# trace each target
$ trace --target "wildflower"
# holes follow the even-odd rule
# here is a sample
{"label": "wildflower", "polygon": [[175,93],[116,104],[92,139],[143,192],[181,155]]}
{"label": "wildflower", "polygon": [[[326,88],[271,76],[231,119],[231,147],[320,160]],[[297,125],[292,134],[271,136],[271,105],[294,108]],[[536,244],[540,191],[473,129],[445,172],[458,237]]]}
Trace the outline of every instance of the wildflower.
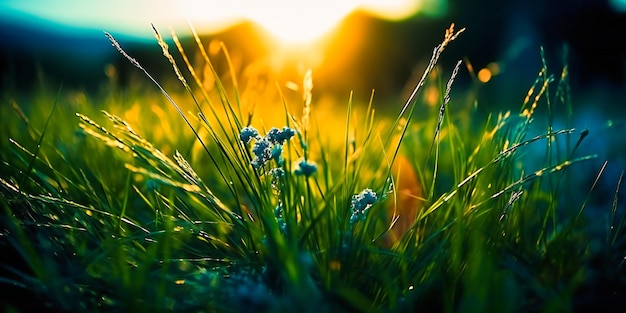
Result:
{"label": "wildflower", "polygon": [[285,171],[281,168],[274,168],[269,171],[269,172],[272,177],[277,180],[285,176]]}
{"label": "wildflower", "polygon": [[378,199],[377,194],[373,191],[368,188],[362,191],[358,194],[353,196],[351,202],[352,215],[350,219],[350,223],[354,223],[359,220],[364,220],[369,209]]}
{"label": "wildflower", "polygon": [[295,134],[296,133],[294,129],[287,127],[283,127],[283,128],[277,139],[278,139],[279,143],[282,144],[286,141],[292,138]]}
{"label": "wildflower", "polygon": [[301,159],[296,168],[293,172],[297,175],[304,175],[305,177],[309,177],[317,171],[317,166],[314,162]]}
{"label": "wildflower", "polygon": [[281,131],[277,128],[276,127],[272,127],[267,133],[265,137],[268,140],[273,143],[278,143],[277,137],[278,137]]}
{"label": "wildflower", "polygon": [[285,175],[285,171],[282,168],[278,167],[276,168],[272,168],[269,172],[269,173],[272,177],[272,181],[271,183],[273,188],[278,191],[280,192],[281,180]]}
{"label": "wildflower", "polygon": [[274,213],[275,217],[277,218],[281,218],[283,215],[283,208],[282,204],[279,203],[275,208]]}
{"label": "wildflower", "polygon": [[271,143],[264,138],[263,139],[257,140],[253,146],[252,151],[255,157],[250,163],[257,169],[261,167],[268,161],[272,158]]}
{"label": "wildflower", "polygon": [[287,232],[287,223],[283,217],[279,217],[281,218],[277,218],[277,223],[280,231],[284,236]]}
{"label": "wildflower", "polygon": [[241,131],[239,136],[241,141],[247,144],[253,139],[257,139],[259,138],[259,134],[258,132],[255,128],[250,126],[245,126]]}
{"label": "wildflower", "polygon": [[282,152],[283,150],[281,145],[280,144],[276,144],[271,150],[271,158],[275,160],[278,165],[282,165],[282,164],[284,161],[282,157]]}
{"label": "wildflower", "polygon": [[261,137],[256,129],[250,126],[246,126],[241,131],[239,136],[240,140],[246,144],[248,144],[254,139],[256,141],[252,149],[254,155],[254,159],[251,162],[254,168],[259,169],[273,158],[280,167],[284,162],[282,155],[283,149],[282,145],[296,134],[295,130],[285,126],[282,130],[275,127],[272,127],[268,132],[265,137]]}
{"label": "wildflower", "polygon": [[278,205],[277,205],[274,211],[274,215],[275,215],[278,226],[282,234],[286,234],[287,228],[287,223],[284,216],[284,212],[282,203]]}
{"label": "wildflower", "polygon": [[265,137],[268,140],[274,144],[278,144],[281,145],[295,135],[295,131],[289,127],[285,127],[281,130],[275,127],[272,127],[268,132]]}

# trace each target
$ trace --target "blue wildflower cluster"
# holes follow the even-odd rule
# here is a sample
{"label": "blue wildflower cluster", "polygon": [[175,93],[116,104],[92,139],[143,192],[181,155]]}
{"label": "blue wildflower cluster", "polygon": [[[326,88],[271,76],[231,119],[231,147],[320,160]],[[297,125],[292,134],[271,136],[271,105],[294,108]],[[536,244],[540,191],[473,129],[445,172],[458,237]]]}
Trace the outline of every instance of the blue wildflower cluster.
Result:
{"label": "blue wildflower cluster", "polygon": [[[273,127],[262,137],[256,129],[250,126],[242,128],[238,138],[248,147],[252,145],[251,150],[253,157],[251,164],[255,170],[261,170],[265,174],[271,176],[271,180],[272,187],[278,199],[274,212],[278,227],[282,234],[287,234],[287,223],[285,213],[285,208],[281,198],[282,187],[284,183],[285,171],[283,168],[284,160],[282,156],[283,150],[283,144],[296,135],[296,131],[288,127],[279,128]],[[317,164],[302,157],[295,165],[294,174],[309,177],[317,171]],[[271,167],[266,164],[272,160],[275,160],[276,167]]]}
{"label": "blue wildflower cluster", "polygon": [[282,131],[275,127],[272,127],[266,135],[265,139],[266,138],[271,142],[276,145],[282,145],[286,141],[293,137],[295,134],[295,130],[292,129],[288,127],[283,127]]}
{"label": "blue wildflower cluster", "polygon": [[256,140],[252,148],[252,153],[254,154],[254,158],[251,163],[255,169],[260,169],[270,160],[275,160],[279,166],[283,163],[282,153],[283,149],[282,146],[284,143],[295,135],[295,130],[288,127],[283,127],[282,130],[274,127],[269,130],[265,137],[261,137],[256,129],[250,126],[246,126],[241,131],[239,136],[240,140],[246,144],[249,144],[252,140]]}
{"label": "blue wildflower cluster", "polygon": [[280,187],[282,180],[283,179],[285,175],[285,171],[281,168],[274,168],[269,171],[269,173],[272,178],[272,186],[275,190],[280,191]]}
{"label": "blue wildflower cluster", "polygon": [[360,220],[364,220],[366,218],[367,212],[369,209],[378,199],[376,192],[372,191],[371,189],[367,188],[362,191],[358,194],[353,196],[351,202],[352,216],[351,214],[350,223],[353,224]]}
{"label": "blue wildflower cluster", "polygon": [[252,151],[255,157],[251,162],[254,167],[258,169],[264,165],[268,161],[272,158],[272,152],[271,148],[272,146],[270,142],[264,138],[263,138],[256,141],[252,149]]}
{"label": "blue wildflower cluster", "polygon": [[294,171],[295,175],[301,175],[307,177],[311,176],[313,174],[317,171],[317,166],[315,162],[304,160],[306,159],[302,159],[300,160],[299,160]]}
{"label": "blue wildflower cluster", "polygon": [[239,136],[241,141],[247,144],[253,139],[260,139],[259,133],[258,132],[255,128],[250,126],[245,126],[241,131]]}
{"label": "blue wildflower cluster", "polygon": [[285,171],[281,168],[274,168],[269,171],[269,172],[273,179],[278,180],[285,176]]}

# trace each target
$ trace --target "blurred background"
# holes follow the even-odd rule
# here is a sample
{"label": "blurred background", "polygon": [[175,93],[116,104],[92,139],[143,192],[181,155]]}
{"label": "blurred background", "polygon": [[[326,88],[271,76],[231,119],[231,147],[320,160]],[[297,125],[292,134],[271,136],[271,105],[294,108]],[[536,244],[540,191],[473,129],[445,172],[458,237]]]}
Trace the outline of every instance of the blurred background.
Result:
{"label": "blurred background", "polygon": [[[248,1],[208,1],[190,0],[168,1],[141,1],[1,0],[0,5],[0,79],[4,106],[12,94],[28,94],[43,76],[50,86],[64,85],[64,89],[79,89],[91,92],[100,91],[112,67],[118,72],[122,86],[127,76],[138,72],[112,48],[103,31],[111,33],[132,56],[159,79],[175,77],[152,34],[151,22],[171,44],[170,28],[175,31],[189,51],[195,51],[188,22],[198,30],[212,55],[218,55],[219,42],[224,42],[231,54],[237,73],[245,78],[250,72],[265,76],[271,89],[273,79],[281,84],[299,83],[306,69],[313,69],[315,95],[331,95],[345,104],[351,90],[362,103],[367,101],[372,90],[376,91],[375,105],[400,107],[427,64],[434,47],[441,42],[445,29],[455,22],[457,29],[466,27],[465,33],[446,50],[440,63],[445,82],[457,60],[465,60],[455,85],[456,90],[472,90],[483,113],[505,110],[517,111],[541,68],[540,46],[544,48],[550,72],[558,77],[564,64],[568,64],[574,114],[574,127],[592,130],[584,148],[599,154],[601,160],[609,160],[612,171],[626,168],[626,146],[623,135],[626,112],[626,0],[510,0],[444,0]],[[616,173],[609,179],[614,186]],[[561,127],[566,122],[555,120]]]}
{"label": "blurred background", "polygon": [[[626,0],[620,0],[515,0],[509,1],[481,0],[459,1],[452,0],[280,1],[206,1],[190,0],[168,1],[91,1],[1,0],[0,5],[0,38],[2,45],[0,56],[2,87],[6,89],[27,89],[38,71],[45,73],[52,82],[63,81],[65,85],[88,89],[104,80],[104,65],[123,63],[102,32],[110,32],[141,62],[157,74],[169,70],[169,66],[162,58],[150,26],[152,22],[168,40],[170,27],[181,37],[190,35],[188,20],[204,36],[224,41],[238,62],[248,65],[263,58],[275,72],[294,66],[313,68],[318,89],[345,93],[351,90],[367,93],[373,89],[383,98],[395,95],[424,67],[434,46],[439,43],[446,28],[453,22],[468,30],[444,55],[443,67],[449,71],[457,59],[464,59],[476,72],[492,63],[498,64],[497,71],[492,73],[493,84],[503,81],[518,88],[522,95],[540,70],[539,48],[543,46],[555,73],[561,68],[564,46],[570,50],[567,59],[573,91],[599,89],[610,91],[623,90],[626,74],[626,44],[622,38],[626,29]],[[490,93],[502,102],[519,100],[519,96],[509,99],[502,93]]]}

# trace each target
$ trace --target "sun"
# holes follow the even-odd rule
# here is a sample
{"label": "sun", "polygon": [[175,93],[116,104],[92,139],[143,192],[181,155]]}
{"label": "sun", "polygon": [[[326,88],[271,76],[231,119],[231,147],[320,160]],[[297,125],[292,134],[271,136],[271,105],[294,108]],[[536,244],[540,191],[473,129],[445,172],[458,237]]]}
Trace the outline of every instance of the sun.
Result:
{"label": "sun", "polygon": [[330,1],[274,1],[276,5],[267,7],[259,6],[248,12],[247,18],[257,23],[283,43],[302,44],[312,42],[328,33],[346,16],[354,9],[349,2],[344,2],[338,1],[334,4],[329,4]]}

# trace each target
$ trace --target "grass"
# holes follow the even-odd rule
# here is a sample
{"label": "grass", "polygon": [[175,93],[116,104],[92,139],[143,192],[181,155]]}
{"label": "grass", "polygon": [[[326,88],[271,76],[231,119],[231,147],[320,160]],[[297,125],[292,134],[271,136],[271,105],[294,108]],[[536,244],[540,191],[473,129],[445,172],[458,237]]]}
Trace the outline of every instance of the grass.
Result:
{"label": "grass", "polygon": [[[26,113],[16,100],[2,107],[5,122],[2,128],[1,172],[2,210],[0,241],[3,258],[0,274],[2,304],[7,312],[39,310],[115,312],[219,311],[281,311],[400,312],[425,310],[433,312],[568,312],[617,304],[624,292],[624,214],[620,196],[622,177],[615,182],[614,201],[590,215],[587,211],[595,186],[570,184],[577,165],[595,157],[577,152],[589,131],[554,129],[552,120],[556,112],[571,112],[566,69],[552,77],[545,62],[518,113],[502,112],[478,121],[472,105],[454,100],[453,84],[462,62],[456,64],[446,84],[437,62],[444,49],[462,32],[449,28],[419,82],[395,118],[376,116],[372,98],[366,107],[355,105],[351,96],[342,112],[317,110],[312,95],[312,72],[307,72],[300,87],[302,104],[278,88],[281,109],[263,110],[246,103],[246,91],[237,80],[226,48],[221,48],[230,72],[219,74],[192,27],[202,65],[192,64],[175,34],[173,39],[184,66],[178,64],[156,28],[155,34],[182,87],[162,86],[107,33],[115,48],[154,84],[161,94],[138,80],[122,88],[113,78],[102,96],[93,99],[79,92],[66,94],[43,86],[32,97]],[[549,120],[542,134],[530,134],[538,109],[547,108]],[[568,187],[586,196],[581,203],[571,203],[559,195]],[[439,106],[427,105],[423,92],[429,87],[439,91]],[[215,82],[208,88],[200,69]],[[543,156],[527,150],[532,147],[543,149]],[[29,297],[27,302],[11,296],[16,293]],[[605,170],[603,165],[596,174],[596,182]]]}

